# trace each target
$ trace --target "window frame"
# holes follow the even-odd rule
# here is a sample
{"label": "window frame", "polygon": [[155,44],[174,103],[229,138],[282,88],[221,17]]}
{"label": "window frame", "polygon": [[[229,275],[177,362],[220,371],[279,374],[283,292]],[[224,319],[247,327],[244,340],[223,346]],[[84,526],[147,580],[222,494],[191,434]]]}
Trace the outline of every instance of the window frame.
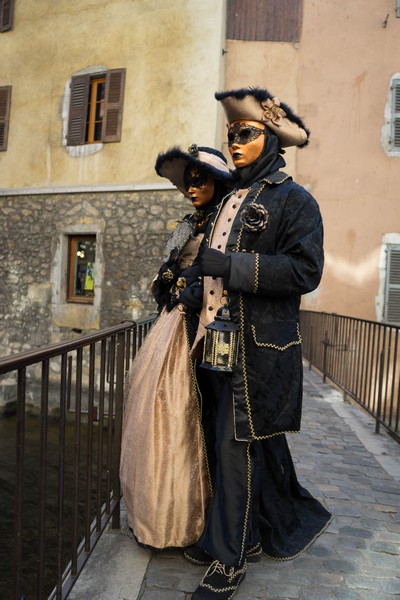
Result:
{"label": "window frame", "polygon": [[[68,146],[79,146],[103,143],[117,142],[121,141],[126,68],[108,70],[103,72],[89,73],[73,76],[70,85],[71,93],[70,98],[66,142]],[[92,134],[94,126],[95,108],[94,103],[90,101],[98,84],[105,81],[105,91],[101,139],[96,141]]]}
{"label": "window frame", "polygon": [[391,142],[391,149],[396,152],[400,152],[400,78],[396,78],[392,80],[392,87],[391,110],[391,132],[390,136]]}
{"label": "window frame", "polygon": [[0,33],[2,33],[11,30],[13,26],[14,4],[14,0],[0,0]]}
{"label": "window frame", "polygon": [[[92,77],[90,80],[89,89],[88,112],[86,128],[87,132],[85,136],[86,140],[85,144],[97,143],[101,143],[104,126],[104,112],[105,97],[99,102],[97,98],[99,85],[106,84],[106,76],[102,77]],[[103,102],[102,113],[103,111],[103,117],[101,121],[96,121],[97,104]],[[100,139],[95,139],[96,122],[101,122],[101,132]]]}
{"label": "window frame", "polygon": [[7,151],[8,139],[9,123],[10,119],[11,101],[12,86],[8,85],[6,86],[0,86],[0,151]]}
{"label": "window frame", "polygon": [[387,323],[398,325],[400,324],[400,244],[390,243],[386,247],[386,269],[385,284],[384,303],[383,320]]}
{"label": "window frame", "polygon": [[86,234],[72,234],[68,235],[67,275],[66,298],[67,303],[94,304],[96,281],[96,275],[94,278],[94,282],[93,295],[87,296],[76,295],[74,292],[75,288],[76,266],[76,256],[78,243],[85,241],[96,242],[96,251],[97,249],[97,238],[96,234],[88,233]]}

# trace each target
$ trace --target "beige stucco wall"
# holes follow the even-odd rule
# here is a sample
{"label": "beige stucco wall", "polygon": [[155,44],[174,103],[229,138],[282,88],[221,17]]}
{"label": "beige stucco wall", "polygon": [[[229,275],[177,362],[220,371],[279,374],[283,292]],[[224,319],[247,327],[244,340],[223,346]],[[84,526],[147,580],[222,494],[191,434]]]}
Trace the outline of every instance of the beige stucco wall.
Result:
{"label": "beige stucco wall", "polygon": [[[214,145],[218,143],[217,110],[213,92],[220,87],[222,53],[225,25],[225,2],[221,0],[172,0],[88,0],[78,3],[67,0],[26,0],[15,3],[14,30],[0,35],[1,53],[0,85],[12,85],[11,117],[7,151],[0,153],[0,187],[6,188],[160,182],[153,169],[157,152],[179,143],[185,148],[191,143]],[[127,67],[122,136],[121,143],[105,144],[99,151],[87,156],[71,156],[64,146],[62,114],[65,110],[64,93],[71,75],[93,67],[114,68]]]}
{"label": "beige stucco wall", "polygon": [[[323,2],[305,0],[303,31],[300,54],[299,86],[300,110],[312,132],[309,148],[298,153],[298,173],[300,183],[309,184],[322,209],[326,234],[326,266],[322,284],[310,303],[311,308],[372,319],[380,318],[379,308],[376,304],[379,291],[379,265],[382,237],[387,233],[400,232],[400,156],[387,156],[381,146],[381,132],[384,125],[384,113],[392,75],[400,70],[400,19],[395,17],[395,3],[384,0],[355,0],[350,3],[334,0]],[[383,26],[388,13],[387,27]]]}
{"label": "beige stucco wall", "polygon": [[[400,19],[395,17],[395,3],[384,0],[357,0],[353,2],[304,0],[302,34],[299,44],[261,42],[227,41],[226,87],[257,85],[267,88],[293,107],[311,130],[310,144],[305,149],[287,151],[287,171],[310,190],[320,204],[325,224],[326,265],[321,285],[315,292],[304,297],[301,305],[305,308],[339,313],[370,319],[380,319],[382,314],[382,244],[385,234],[400,233],[400,156],[389,156],[384,152],[382,142],[391,76],[400,72]],[[389,12],[385,28],[384,22]]]}
{"label": "beige stucco wall", "polygon": [[[298,64],[299,58],[298,45],[286,43],[263,42],[227,40],[226,45],[227,52],[225,56],[226,63],[225,80],[225,89],[235,89],[250,86],[265,88],[288,104],[295,110],[297,109],[298,97],[297,89],[298,85]],[[287,172],[294,175],[296,171],[296,150],[290,148],[285,152],[286,168]],[[224,142],[224,153],[228,156],[226,141]],[[221,106],[218,111],[223,112]],[[225,130],[223,134],[225,139]]]}

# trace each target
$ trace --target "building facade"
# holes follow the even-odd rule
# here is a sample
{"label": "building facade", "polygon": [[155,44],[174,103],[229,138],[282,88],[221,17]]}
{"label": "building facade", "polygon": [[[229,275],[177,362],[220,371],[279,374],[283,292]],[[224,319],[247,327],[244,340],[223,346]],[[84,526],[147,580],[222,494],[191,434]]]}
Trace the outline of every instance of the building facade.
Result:
{"label": "building facade", "polygon": [[0,73],[0,333],[0,356],[147,315],[156,308],[148,289],[162,259],[165,240],[178,219],[191,209],[181,195],[153,172],[157,153],[177,144],[184,148],[193,143],[221,148],[227,154],[224,117],[213,93],[218,90],[251,85],[265,87],[294,108],[312,131],[307,148],[286,150],[287,171],[316,197],[321,207],[325,224],[326,265],[322,283],[316,291],[303,298],[302,307],[400,324],[400,0],[357,0],[353,2],[302,0],[171,0],[86,0],[78,9],[66,0],[9,0],[0,4],[0,46],[2,67]]}
{"label": "building facade", "polygon": [[184,150],[191,144],[219,146],[216,103],[212,94],[223,85],[224,2],[175,0],[167,3],[156,0],[99,0],[81,3],[79,9],[66,0],[55,3],[44,0],[24,2],[14,0],[7,3],[8,12],[1,15],[0,23],[8,23],[0,33],[1,68],[0,81],[0,256],[0,356],[60,340],[154,312],[155,304],[148,289],[163,257],[166,238],[178,220],[193,208],[169,182],[158,177],[154,170],[157,153],[179,144]]}
{"label": "building facade", "polygon": [[[226,71],[227,87],[254,85],[265,87],[295,108],[311,131],[310,144],[288,160],[288,171],[315,196],[321,207],[325,225],[325,242],[326,262],[322,282],[316,291],[303,298],[302,306],[311,310],[330,312],[400,325],[400,0],[356,0],[350,3],[322,0],[269,0],[264,2],[232,0],[228,5]],[[245,3],[247,8],[247,16],[242,9]]]}

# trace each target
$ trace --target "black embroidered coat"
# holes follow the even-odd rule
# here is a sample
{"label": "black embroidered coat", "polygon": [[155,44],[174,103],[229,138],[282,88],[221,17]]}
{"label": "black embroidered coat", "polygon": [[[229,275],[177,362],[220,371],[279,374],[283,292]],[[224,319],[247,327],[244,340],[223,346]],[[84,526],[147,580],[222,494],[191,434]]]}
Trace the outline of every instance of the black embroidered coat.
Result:
{"label": "black embroidered coat", "polygon": [[[252,186],[233,223],[228,239],[226,253],[231,253],[231,264],[229,276],[224,281],[224,287],[228,289],[233,320],[241,327],[241,340],[238,364],[233,371],[233,385],[236,440],[262,439],[281,433],[300,430],[302,400],[302,368],[301,339],[298,322],[301,295],[314,290],[320,282],[323,266],[323,225],[318,205],[312,196],[283,172],[278,171]],[[261,231],[251,231],[241,224],[240,216],[251,202],[264,206],[268,212],[267,227]],[[260,185],[266,186],[258,195]],[[215,223],[218,213],[210,226]]]}

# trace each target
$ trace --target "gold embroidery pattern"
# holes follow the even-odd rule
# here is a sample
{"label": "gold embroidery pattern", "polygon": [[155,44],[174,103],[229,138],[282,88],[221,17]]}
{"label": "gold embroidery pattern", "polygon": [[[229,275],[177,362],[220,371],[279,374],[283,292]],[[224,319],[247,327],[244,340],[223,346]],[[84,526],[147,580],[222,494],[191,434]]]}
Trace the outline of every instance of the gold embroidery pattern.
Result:
{"label": "gold embroidery pattern", "polygon": [[[244,333],[244,310],[242,293],[239,293],[240,321],[242,357],[241,356],[245,403],[248,416],[250,432],[251,434],[252,440],[259,440],[268,439],[278,435],[293,433],[299,433],[299,430],[290,430],[273,432],[273,433],[260,436],[257,436],[254,427],[251,409],[247,376],[246,361],[246,353]],[[254,198],[252,202],[256,201],[267,183],[271,184],[276,183],[269,180],[264,180],[261,185],[259,190]],[[243,229],[243,225],[240,230],[234,251],[239,252]],[[293,342],[296,344],[301,342],[301,337],[298,329],[299,341]],[[291,177],[287,176],[281,183]]]}
{"label": "gold embroidery pattern", "polygon": [[[202,422],[201,415],[201,410],[199,398],[199,391],[196,376],[195,377],[194,363],[193,359],[189,356],[191,376],[193,383],[196,402],[196,406],[199,420],[199,424],[201,435],[207,473],[207,477],[209,484],[211,498],[213,495],[213,488],[210,470],[209,466],[207,450]],[[186,315],[183,315],[184,323],[184,327],[188,345],[189,353],[190,351],[190,343],[187,325]]]}
{"label": "gold embroidery pattern", "polygon": [[[242,357],[242,371],[244,386],[244,391],[245,403],[248,416],[249,424],[252,440],[261,440],[271,438],[277,435],[299,433],[299,430],[290,430],[273,432],[273,433],[260,436],[257,436],[254,427],[251,409],[247,376],[245,343],[244,336],[244,310],[242,294],[239,294],[240,318],[241,337]],[[299,326],[297,323],[298,333],[300,338],[300,342],[291,342],[290,345],[301,343],[301,338],[299,331]]]}
{"label": "gold embroidery pattern", "polygon": [[256,333],[255,326],[251,324],[251,328],[255,344],[260,347],[266,347],[278,350],[283,351],[294,345],[301,345],[302,341],[299,326],[297,322],[297,339],[291,342],[290,342],[283,346],[279,346],[275,344],[263,342],[258,342],[256,337]]}
{"label": "gold embroidery pattern", "polygon": [[259,280],[259,264],[260,256],[257,252],[257,254],[255,254],[255,269],[254,284],[253,293],[256,294],[258,290]]}
{"label": "gold embroidery pattern", "polygon": [[250,401],[247,376],[246,361],[245,335],[244,324],[244,310],[242,293],[239,293],[240,319],[241,336],[242,354],[242,372],[243,376],[244,388],[245,402],[248,415],[250,429],[252,437],[256,440],[256,435],[252,418]]}
{"label": "gold embroidery pattern", "polygon": [[[247,569],[247,564],[245,563],[241,569],[236,569],[233,567],[227,567],[221,563],[217,560],[214,560],[208,569],[201,582],[200,587],[206,588],[216,593],[233,592],[228,598],[232,598],[238,587]],[[207,577],[212,575],[215,573],[219,573],[224,575],[227,579],[228,583],[232,583],[233,579],[240,575],[240,579],[233,585],[222,588],[216,588],[209,584],[204,581]]]}
{"label": "gold embroidery pattern", "polygon": [[251,498],[251,490],[252,486],[251,473],[250,443],[248,443],[246,448],[247,460],[247,501],[246,506],[245,517],[243,526],[242,545],[241,547],[240,562],[242,561],[246,550],[247,532],[249,517]]}

